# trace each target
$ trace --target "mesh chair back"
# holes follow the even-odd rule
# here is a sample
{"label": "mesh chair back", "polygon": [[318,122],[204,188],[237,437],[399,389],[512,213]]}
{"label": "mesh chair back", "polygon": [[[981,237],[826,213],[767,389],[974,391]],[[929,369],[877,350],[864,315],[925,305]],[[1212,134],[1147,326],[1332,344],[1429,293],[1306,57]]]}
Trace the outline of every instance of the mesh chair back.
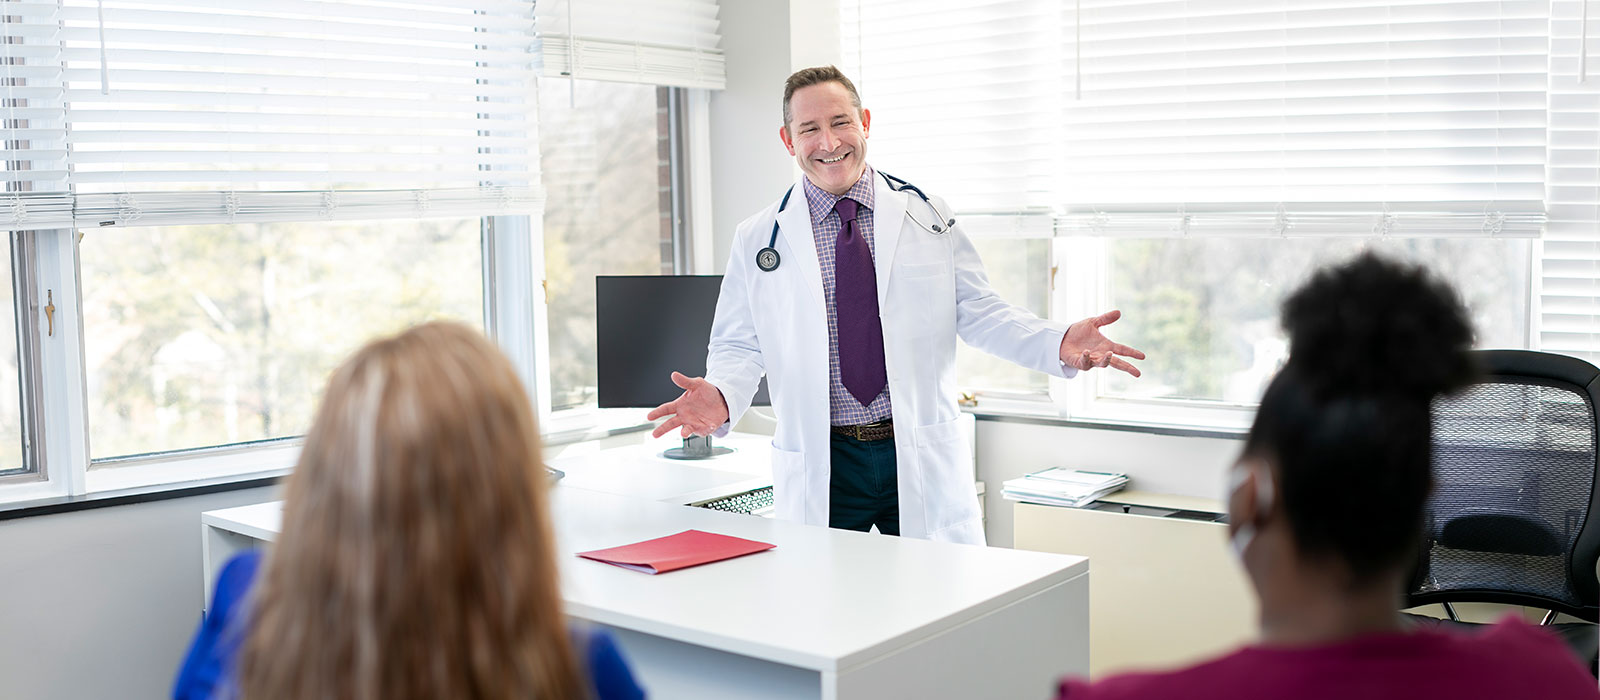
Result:
{"label": "mesh chair back", "polygon": [[1479,353],[1489,370],[1488,378],[1457,395],[1435,401],[1433,472],[1437,485],[1427,505],[1424,550],[1409,602],[1413,605],[1438,602],[1500,602],[1552,609],[1596,621],[1596,555],[1600,550],[1600,527],[1589,527],[1594,506],[1597,458],[1596,381],[1600,371],[1576,358],[1521,351],[1487,351]]}

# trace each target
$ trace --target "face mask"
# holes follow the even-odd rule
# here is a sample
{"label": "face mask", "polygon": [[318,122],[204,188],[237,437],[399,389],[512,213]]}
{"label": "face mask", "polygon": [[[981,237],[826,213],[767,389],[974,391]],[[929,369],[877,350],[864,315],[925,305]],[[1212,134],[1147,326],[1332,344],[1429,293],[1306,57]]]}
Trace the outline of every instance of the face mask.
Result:
{"label": "face mask", "polygon": [[[1256,509],[1258,514],[1264,514],[1271,509],[1273,493],[1270,470],[1265,468],[1255,471],[1256,482]],[[1242,560],[1245,551],[1252,542],[1257,533],[1254,522],[1247,521],[1239,524],[1230,537],[1229,543],[1235,557]],[[1232,472],[1230,482],[1230,494],[1236,494],[1244,485],[1246,479],[1250,474],[1250,467],[1237,467]]]}
{"label": "face mask", "polygon": [[1242,562],[1245,550],[1253,540],[1256,534],[1255,528],[1253,524],[1247,523],[1238,527],[1230,537],[1229,544],[1234,557]]}

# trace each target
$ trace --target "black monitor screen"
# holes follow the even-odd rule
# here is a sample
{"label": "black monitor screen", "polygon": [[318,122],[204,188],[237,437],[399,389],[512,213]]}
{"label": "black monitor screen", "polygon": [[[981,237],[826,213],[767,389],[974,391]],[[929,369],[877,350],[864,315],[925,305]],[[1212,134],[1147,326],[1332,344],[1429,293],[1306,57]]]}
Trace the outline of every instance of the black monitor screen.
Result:
{"label": "black monitor screen", "polygon": [[[683,392],[669,378],[674,370],[691,377],[703,377],[711,328],[721,284],[722,276],[597,276],[596,283],[597,361],[598,405],[603,408],[624,407],[653,407],[674,400]],[[765,378],[752,405],[769,405]]]}

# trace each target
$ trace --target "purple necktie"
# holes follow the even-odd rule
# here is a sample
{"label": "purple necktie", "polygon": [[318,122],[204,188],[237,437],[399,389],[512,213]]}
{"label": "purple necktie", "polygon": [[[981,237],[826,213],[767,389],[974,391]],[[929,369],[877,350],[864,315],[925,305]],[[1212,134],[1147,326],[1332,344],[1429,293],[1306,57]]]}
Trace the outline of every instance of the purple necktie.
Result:
{"label": "purple necktie", "polygon": [[841,230],[836,241],[835,280],[835,301],[838,332],[839,363],[843,385],[852,396],[864,406],[869,405],[882,391],[887,382],[882,330],[871,249],[859,230],[856,219],[859,205],[855,200],[844,197],[839,199],[835,207],[841,222]]}

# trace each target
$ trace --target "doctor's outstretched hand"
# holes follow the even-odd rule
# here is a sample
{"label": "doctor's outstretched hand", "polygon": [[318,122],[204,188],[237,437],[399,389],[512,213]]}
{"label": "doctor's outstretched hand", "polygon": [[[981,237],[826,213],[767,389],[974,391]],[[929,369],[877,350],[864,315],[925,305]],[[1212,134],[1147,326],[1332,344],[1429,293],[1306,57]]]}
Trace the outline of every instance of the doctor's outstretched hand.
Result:
{"label": "doctor's outstretched hand", "polygon": [[1060,346],[1060,361],[1082,372],[1098,367],[1113,367],[1137,377],[1141,374],[1138,368],[1121,358],[1126,357],[1143,361],[1146,355],[1137,349],[1111,341],[1100,332],[1100,328],[1117,321],[1121,315],[1119,310],[1114,310],[1076,322],[1069,327]]}
{"label": "doctor's outstretched hand", "polygon": [[647,419],[652,421],[665,416],[671,416],[654,430],[653,437],[660,437],[675,428],[681,428],[681,436],[686,438],[692,435],[710,435],[730,418],[724,397],[716,386],[699,377],[688,377],[678,372],[673,372],[671,378],[674,383],[685,391],[678,399],[658,406],[647,415]]}

